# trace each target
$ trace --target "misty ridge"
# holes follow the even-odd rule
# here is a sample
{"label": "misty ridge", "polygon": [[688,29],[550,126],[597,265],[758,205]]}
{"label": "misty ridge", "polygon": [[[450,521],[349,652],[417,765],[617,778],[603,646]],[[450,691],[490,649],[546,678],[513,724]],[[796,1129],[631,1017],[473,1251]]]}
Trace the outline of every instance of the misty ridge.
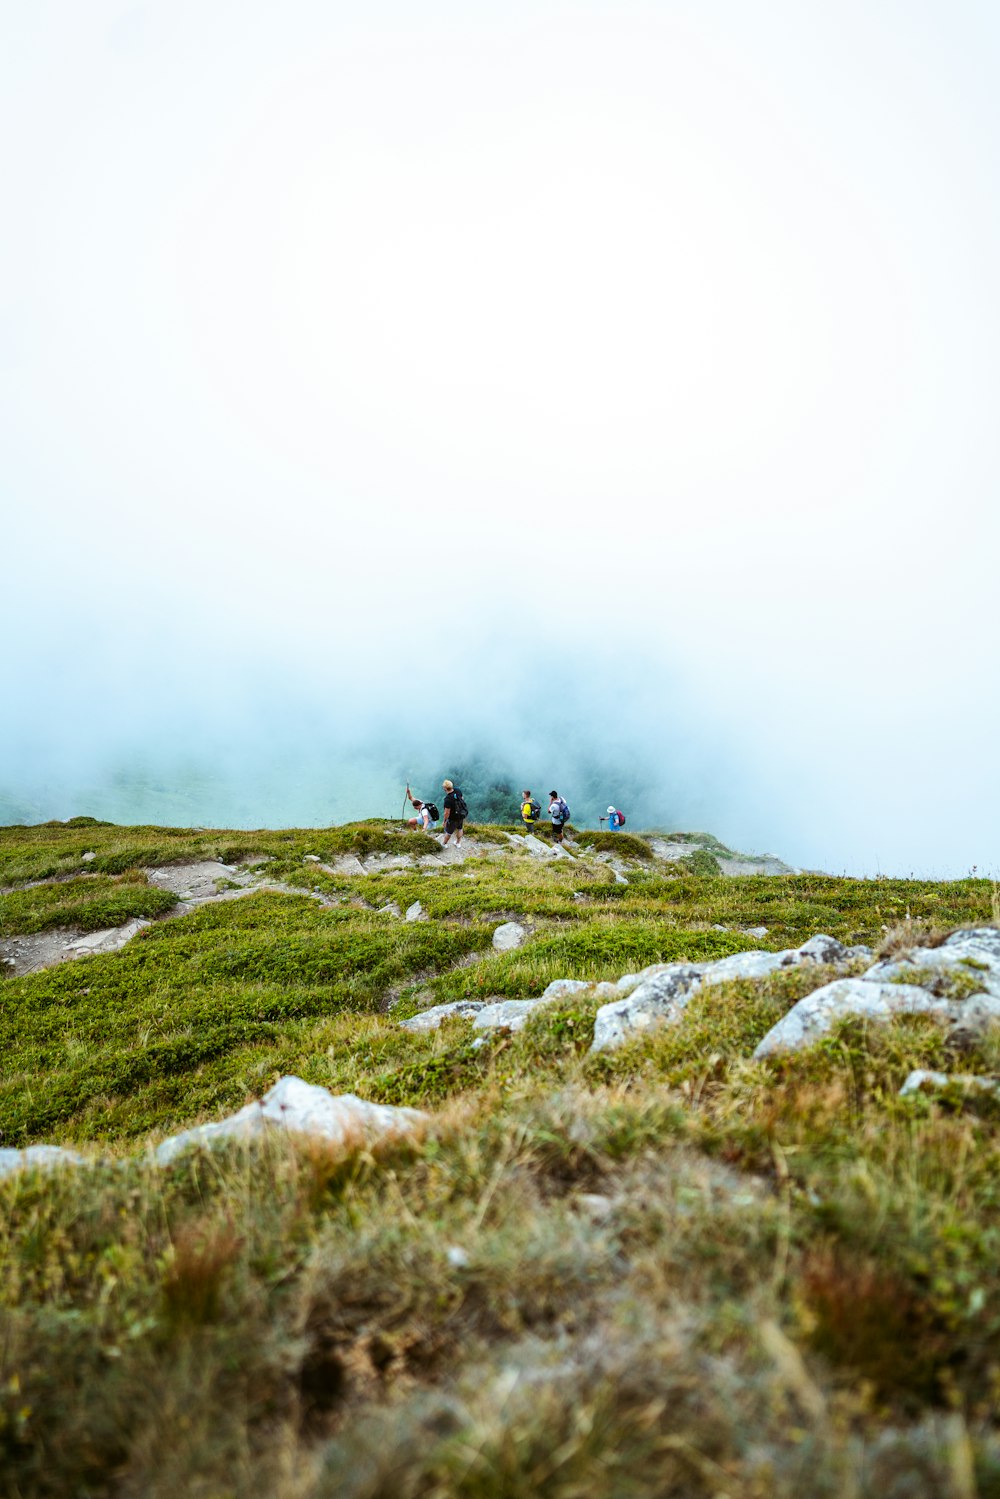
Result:
{"label": "misty ridge", "polygon": [[[584,671],[562,664],[555,703],[506,674],[507,689],[492,672],[462,700],[421,689],[429,669],[422,663],[409,681],[406,671],[362,685],[320,682],[244,678],[236,690],[231,681],[222,705],[190,683],[186,694],[172,688],[165,700],[133,694],[127,715],[93,702],[86,712],[62,700],[22,733],[18,754],[0,753],[0,823],[20,823],[89,814],[119,822],[234,827],[319,826],[366,817],[400,818],[407,781],[418,795],[440,800],[441,779],[451,777],[466,793],[473,821],[517,821],[522,787],[544,800],[553,786],[567,797],[577,825],[597,827],[610,802],[625,808],[631,825],[672,827],[711,814],[705,777],[697,773],[697,752],[675,728],[671,748],[652,753],[665,734],[642,735],[639,691],[589,684]],[[462,662],[455,674],[468,680],[470,668]],[[622,691],[612,716],[607,709],[616,691]]]}
{"label": "misty ridge", "polygon": [[[876,704],[877,680],[832,693],[822,671],[800,672],[794,699],[769,687],[738,639],[710,674],[684,674],[628,615],[585,618],[580,603],[561,625],[527,606],[528,584],[516,579],[509,591],[510,621],[491,607],[485,619],[467,621],[447,598],[430,617],[415,617],[405,636],[376,619],[350,637],[263,623],[228,630],[202,607],[164,641],[139,615],[124,632],[83,625],[71,643],[44,622],[7,667],[7,715],[0,738],[0,824],[30,823],[88,815],[123,823],[237,828],[329,825],[366,817],[400,818],[405,784],[433,801],[446,775],[464,786],[473,820],[516,816],[520,790],[528,787],[542,802],[553,786],[568,800],[576,825],[596,827],[610,803],[624,809],[630,828],[711,832],[729,847],[835,873],[960,877],[997,869],[997,809],[980,787],[991,722],[939,714],[904,732],[896,703]],[[958,778],[944,771],[958,744],[970,773]]]}

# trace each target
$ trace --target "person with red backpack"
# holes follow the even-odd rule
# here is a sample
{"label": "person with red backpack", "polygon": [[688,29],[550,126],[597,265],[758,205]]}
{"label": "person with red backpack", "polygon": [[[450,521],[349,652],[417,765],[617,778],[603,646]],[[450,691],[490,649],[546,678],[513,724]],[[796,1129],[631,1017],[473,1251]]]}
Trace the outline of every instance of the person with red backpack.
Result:
{"label": "person with red backpack", "polygon": [[608,806],[607,813],[608,825],[610,831],[618,831],[625,825],[625,814],[613,806]]}

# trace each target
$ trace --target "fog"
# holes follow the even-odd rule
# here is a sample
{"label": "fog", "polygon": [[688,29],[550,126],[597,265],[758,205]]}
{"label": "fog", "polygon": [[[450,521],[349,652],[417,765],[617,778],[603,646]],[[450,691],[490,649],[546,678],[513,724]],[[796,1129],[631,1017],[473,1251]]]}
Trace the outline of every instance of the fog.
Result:
{"label": "fog", "polygon": [[669,3],[344,5],[308,0],[135,4],[41,0],[0,18],[1,181],[7,229],[0,246],[0,449],[2,456],[0,822],[89,814],[124,820],[256,826],[399,814],[407,773],[430,784],[477,757],[513,783],[563,791],[581,821],[620,801],[632,826],[706,827],[731,844],[832,871],[957,875],[1000,870],[996,641],[1000,215],[999,18],[987,4]]}

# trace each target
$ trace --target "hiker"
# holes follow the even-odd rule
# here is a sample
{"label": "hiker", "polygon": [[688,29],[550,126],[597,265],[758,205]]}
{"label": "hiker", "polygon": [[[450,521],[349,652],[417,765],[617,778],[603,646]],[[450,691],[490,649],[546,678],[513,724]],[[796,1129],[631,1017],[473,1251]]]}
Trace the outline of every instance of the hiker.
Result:
{"label": "hiker", "polygon": [[522,821],[527,831],[531,831],[541,818],[541,808],[539,803],[533,799],[530,790],[522,790],[522,797],[521,814]]}
{"label": "hiker", "polygon": [[464,824],[468,814],[467,804],[461,792],[449,778],[442,783],[445,794],[443,802],[444,814],[444,836],[442,847],[446,847],[454,833],[456,848],[461,842]]}
{"label": "hiker", "polygon": [[550,801],[548,811],[552,826],[553,838],[556,843],[563,843],[563,830],[570,817],[570,810],[564,799],[560,797],[557,791],[553,790],[549,793]]}
{"label": "hiker", "polygon": [[439,819],[440,813],[435,803],[422,801],[412,795],[409,785],[406,785],[406,796],[418,815],[408,820],[408,826],[418,828],[428,834],[433,826]]}
{"label": "hiker", "polygon": [[625,824],[625,815],[613,806],[609,806],[607,810],[607,817],[609,830],[615,832],[619,831]]}

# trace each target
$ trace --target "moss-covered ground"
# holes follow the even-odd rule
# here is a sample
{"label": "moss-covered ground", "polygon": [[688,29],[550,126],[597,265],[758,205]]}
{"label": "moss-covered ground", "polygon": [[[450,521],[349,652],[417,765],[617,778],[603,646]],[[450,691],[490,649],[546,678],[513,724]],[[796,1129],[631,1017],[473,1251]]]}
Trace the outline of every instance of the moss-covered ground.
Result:
{"label": "moss-covered ground", "polygon": [[[897,1095],[912,1066],[990,1073],[1000,1070],[1000,1039],[990,1035],[957,1057],[927,1020],[872,1029],[849,1023],[812,1050],[775,1064],[749,1061],[757,1040],[794,1001],[831,975],[802,969],[695,995],[680,1024],[615,1053],[588,1055],[596,1001],[587,994],[539,1009],[522,1032],[473,1047],[467,1022],[413,1036],[397,1021],[433,999],[537,994],[552,977],[613,978],[651,962],[794,944],[819,931],[875,946],[903,921],[938,929],[996,920],[996,895],[987,882],[856,881],[815,876],[732,879],[671,873],[643,854],[631,859],[625,886],[585,850],[576,864],[486,855],[424,875],[417,867],[341,877],[318,871],[305,855],[428,853],[429,840],[383,825],[256,833],[122,828],[85,821],[0,831],[0,937],[66,924],[85,930],[165,909],[141,869],[180,859],[269,857],[267,875],[323,894],[261,892],[153,924],[117,954],[89,958],[0,984],[0,1145],[92,1143],[91,1164],[67,1173],[21,1173],[0,1182],[0,1492],[13,1495],[276,1495],[280,1499],[555,1496],[1000,1496],[1000,1120],[990,1104]],[[240,1106],[286,1072],[370,1099],[428,1108],[433,1120],[421,1141],[344,1158],[288,1140],[188,1157],[167,1171],[150,1165],[145,1142]],[[490,948],[495,924],[515,916],[530,928],[526,945],[502,956]],[[420,899],[429,920],[406,924],[377,908]],[[738,928],[766,925],[760,945]]]}

